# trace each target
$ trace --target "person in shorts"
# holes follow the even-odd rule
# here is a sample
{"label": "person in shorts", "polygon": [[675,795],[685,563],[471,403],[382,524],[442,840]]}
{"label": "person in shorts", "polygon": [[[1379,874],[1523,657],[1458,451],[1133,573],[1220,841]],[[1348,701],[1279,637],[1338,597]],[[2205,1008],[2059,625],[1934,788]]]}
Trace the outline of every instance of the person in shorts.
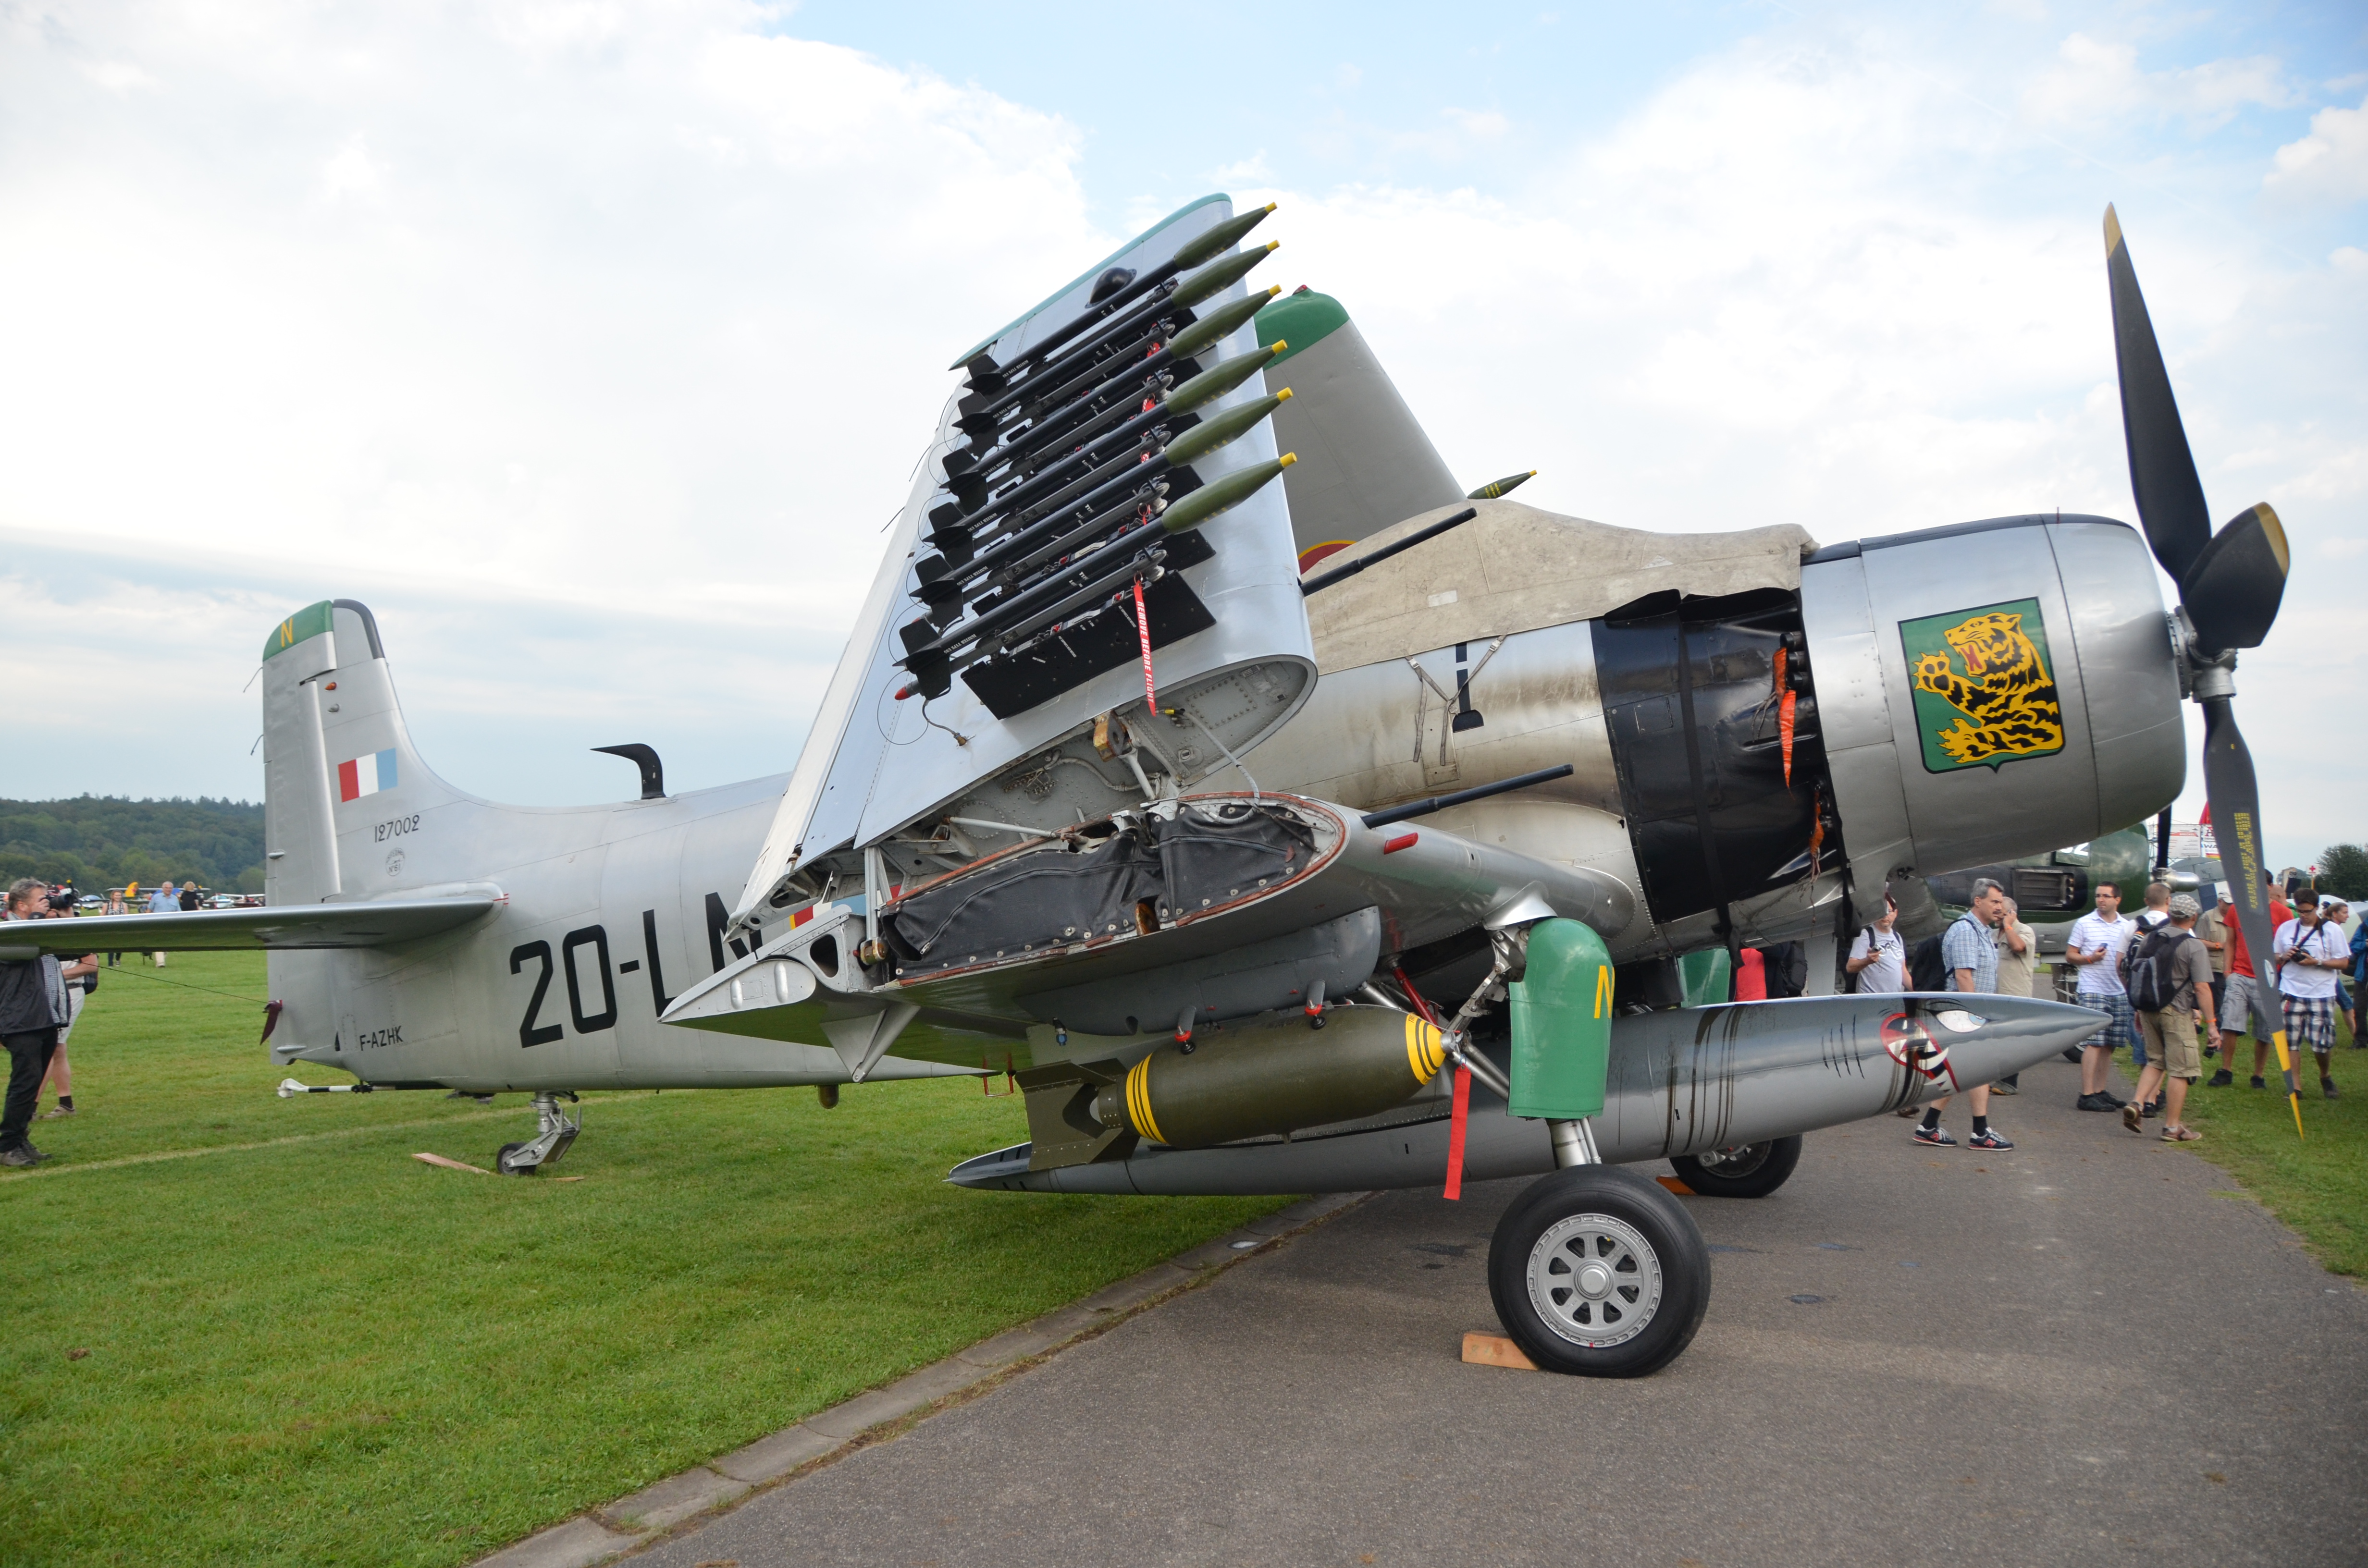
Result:
{"label": "person in shorts", "polygon": [[[1973,883],[1969,908],[1944,934],[1942,950],[1952,992],[1994,995],[1998,990],[1998,928],[2005,915],[2007,898],[2000,884],[1990,878],[1976,878]],[[1988,1122],[1988,1085],[1977,1083],[1967,1092],[1972,1109],[1972,1134],[1967,1146],[1980,1151],[2010,1151],[2015,1145],[1994,1130]],[[1928,1106],[1920,1124],[1912,1131],[1913,1142],[1929,1146],[1952,1147],[1956,1142],[1941,1125],[1941,1114],[1952,1096],[1943,1096]]]}
{"label": "person in shorts", "polygon": [[2085,1043],[2081,1066],[2082,1090],[2075,1108],[2083,1111],[2119,1112],[2126,1103],[2109,1092],[2112,1053],[2120,1045],[2135,1045],[2133,1015],[2120,973],[2120,960],[2135,932],[2135,923],[2119,915],[2120,886],[2107,880],[2094,884],[2095,910],[2076,921],[2066,939],[2066,960],[2077,970],[2076,1005],[2107,1014],[2107,1023]]}
{"label": "person in shorts", "polygon": [[[2161,1092],[2164,1116],[2161,1141],[2192,1143],[2202,1137],[2182,1121],[2187,1091],[2203,1075],[2196,1030],[2196,1017],[2214,1019],[2210,951],[2192,933],[2201,907],[2194,896],[2180,892],[2168,901],[2166,928],[2182,935],[2168,951],[2147,960],[2168,982],[2166,1004],[2161,1009],[2135,1013],[2150,1049],[2149,1060],[2140,1076],[2135,1103],[2125,1105],[2121,1112],[2125,1126],[2135,1132],[2144,1131],[2142,1108]],[[2151,948],[2160,949],[2164,938],[2157,937]],[[2215,1043],[2218,1032],[2215,1023],[2211,1029]]]}
{"label": "person in shorts", "polygon": [[[2237,1040],[2255,1032],[2254,1008],[2260,985],[2226,882],[2219,885],[2223,902],[2228,910],[2226,919],[2228,965],[2219,1017],[2224,1064],[2205,1086],[2228,1086],[2234,1083],[2233,1069],[2237,1060]],[[2276,886],[2274,878],[2265,870],[2263,876],[2272,932],[2293,915]],[[2270,1051],[2270,1040],[2256,1037],[2249,1087],[2265,1088],[2264,1068]]]}
{"label": "person in shorts", "polygon": [[2339,1097],[2329,1069],[2334,1040],[2339,972],[2351,965],[2350,951],[2340,926],[2322,918],[2317,892],[2305,886],[2294,895],[2294,916],[2279,926],[2272,943],[2285,1033],[2291,1047],[2307,1046],[2314,1053],[2325,1098]]}

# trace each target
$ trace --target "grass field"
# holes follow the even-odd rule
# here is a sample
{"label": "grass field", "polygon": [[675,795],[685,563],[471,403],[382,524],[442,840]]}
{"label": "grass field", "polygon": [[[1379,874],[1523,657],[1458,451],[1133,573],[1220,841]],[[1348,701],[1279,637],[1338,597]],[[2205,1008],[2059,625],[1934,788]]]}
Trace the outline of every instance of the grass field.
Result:
{"label": "grass field", "polygon": [[1025,1137],[1019,1103],[962,1080],[851,1087],[829,1112],[809,1089],[586,1096],[585,1132],[558,1171],[582,1182],[497,1179],[430,1168],[408,1157],[422,1149],[480,1165],[532,1126],[521,1096],[487,1108],[424,1093],[273,1097],[280,1073],[256,1045],[265,976],[259,956],[180,954],[165,970],[107,971],[73,1040],[79,1116],[35,1124],[49,1165],[0,1177],[11,1310],[0,1347],[0,1563],[453,1563],[722,1452],[1268,1211],[1282,1200],[1107,1199],[970,1193],[939,1180],[958,1159]]}
{"label": "grass field", "polygon": [[[2340,1021],[2331,1068],[2341,1099],[2324,1099],[2310,1052],[2298,1051],[2297,1069],[2305,1136],[2299,1141],[2272,1051],[2266,1066],[2267,1090],[2246,1088],[2253,1048],[2248,1038],[2238,1046],[2236,1086],[2191,1090],[2187,1119],[2204,1138],[2188,1149],[2223,1168],[2306,1240],[2323,1265],[2338,1274],[2368,1276],[2368,1051],[2354,1051],[2349,1023]],[[2223,1063],[2205,1061],[2206,1075]],[[2148,1122],[2148,1137],[2159,1124]]]}

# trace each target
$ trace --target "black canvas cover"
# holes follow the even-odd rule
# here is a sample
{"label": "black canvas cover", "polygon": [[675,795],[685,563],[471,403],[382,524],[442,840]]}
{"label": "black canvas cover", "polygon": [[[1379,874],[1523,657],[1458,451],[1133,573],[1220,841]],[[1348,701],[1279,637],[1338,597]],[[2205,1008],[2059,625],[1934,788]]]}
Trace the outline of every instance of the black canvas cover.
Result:
{"label": "black canvas cover", "polygon": [[1281,807],[1234,801],[1210,806],[1187,805],[1167,821],[1130,819],[1104,835],[1087,834],[1008,857],[918,891],[886,910],[882,929],[899,955],[899,972],[907,979],[1140,929],[1138,905],[1158,925],[1277,885],[1307,869],[1315,848],[1313,833]]}

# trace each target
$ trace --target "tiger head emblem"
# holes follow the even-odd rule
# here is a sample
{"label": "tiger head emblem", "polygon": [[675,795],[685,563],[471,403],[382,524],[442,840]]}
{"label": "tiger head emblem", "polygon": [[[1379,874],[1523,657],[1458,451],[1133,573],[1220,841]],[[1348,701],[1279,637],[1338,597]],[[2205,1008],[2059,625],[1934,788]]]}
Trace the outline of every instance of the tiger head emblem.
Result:
{"label": "tiger head emblem", "polygon": [[[1961,766],[2055,752],[2063,747],[2064,734],[2058,691],[2040,650],[2023,630],[2021,614],[1989,610],[1942,631],[1941,639],[1954,653],[1926,653],[1917,660],[1914,674],[1917,689],[1939,697],[1957,712],[1953,724],[1934,737],[1947,756]],[[1962,661],[1963,676],[1953,665]]]}

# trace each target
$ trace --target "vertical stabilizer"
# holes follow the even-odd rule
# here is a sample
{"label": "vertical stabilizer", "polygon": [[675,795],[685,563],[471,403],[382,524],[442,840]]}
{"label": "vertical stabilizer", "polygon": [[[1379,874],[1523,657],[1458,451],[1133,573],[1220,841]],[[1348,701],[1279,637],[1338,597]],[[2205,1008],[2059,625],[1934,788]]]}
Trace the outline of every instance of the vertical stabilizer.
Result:
{"label": "vertical stabilizer", "polygon": [[1259,341],[1287,340],[1289,351],[1266,366],[1263,375],[1270,392],[1289,386],[1294,394],[1274,415],[1276,443],[1300,459],[1283,481],[1303,573],[1325,556],[1418,513],[1457,504],[1465,494],[1343,307],[1332,297],[1302,288],[1261,310],[1255,323]]}
{"label": "vertical stabilizer", "polygon": [[262,672],[266,791],[266,894],[271,905],[314,903],[338,895],[341,885],[332,804],[334,799],[323,730],[319,677],[337,665],[333,604],[324,600],[302,609],[277,627],[267,642]]}

